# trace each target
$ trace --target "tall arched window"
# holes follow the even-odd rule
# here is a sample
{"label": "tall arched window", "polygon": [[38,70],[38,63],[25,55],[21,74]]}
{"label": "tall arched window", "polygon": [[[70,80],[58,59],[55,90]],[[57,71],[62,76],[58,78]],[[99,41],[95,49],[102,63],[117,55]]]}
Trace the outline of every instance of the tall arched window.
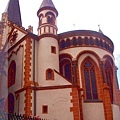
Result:
{"label": "tall arched window", "polygon": [[46,72],[46,80],[54,80],[54,73],[52,69],[47,69]]}
{"label": "tall arched window", "polygon": [[9,93],[8,96],[8,112],[13,113],[14,111],[14,102],[15,104],[14,95],[11,93]]}
{"label": "tall arched window", "polygon": [[72,78],[72,71],[71,73],[72,69],[71,60],[69,59],[64,59],[60,61],[60,73],[65,77],[71,82],[73,81]]}
{"label": "tall arched window", "polygon": [[10,63],[10,65],[8,69],[8,87],[9,87],[15,84],[15,80],[16,72],[16,64],[14,60]]}
{"label": "tall arched window", "polygon": [[113,75],[113,71],[111,65],[109,61],[106,61],[105,64],[105,76],[107,85],[110,87],[110,90],[111,102],[113,101],[113,85],[112,81]]}
{"label": "tall arched window", "polygon": [[69,63],[65,64],[64,69],[64,74],[67,79],[71,81],[71,65],[72,64]]}
{"label": "tall arched window", "polygon": [[85,84],[86,98],[88,100],[98,99],[97,87],[96,82],[96,78],[95,69],[93,63],[89,60],[87,60],[84,64],[84,78]]}

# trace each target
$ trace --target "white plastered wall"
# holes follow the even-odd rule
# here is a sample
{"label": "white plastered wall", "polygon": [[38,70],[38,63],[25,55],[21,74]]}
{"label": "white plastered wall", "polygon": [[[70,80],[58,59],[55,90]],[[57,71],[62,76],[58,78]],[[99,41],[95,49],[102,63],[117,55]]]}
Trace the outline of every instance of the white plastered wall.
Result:
{"label": "white plastered wall", "polygon": [[117,105],[113,104],[112,106],[113,110],[113,120],[120,120],[120,107]]}
{"label": "white plastered wall", "polygon": [[[37,92],[37,115],[40,115],[41,118],[52,120],[74,120],[73,117],[73,112],[70,112],[70,107],[72,107],[72,104],[70,100],[73,98],[70,96],[71,88],[65,88],[67,89],[62,89],[46,90],[42,90]],[[42,114],[42,106],[44,105],[48,105],[48,114]]]}
{"label": "white plastered wall", "polygon": [[84,120],[105,120],[104,113],[103,103],[83,103],[83,116]]}

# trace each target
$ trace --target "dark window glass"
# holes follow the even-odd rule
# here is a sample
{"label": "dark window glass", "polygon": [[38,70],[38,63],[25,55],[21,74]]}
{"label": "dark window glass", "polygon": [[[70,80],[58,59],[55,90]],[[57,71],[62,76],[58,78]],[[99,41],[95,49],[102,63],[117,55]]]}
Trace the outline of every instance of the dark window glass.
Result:
{"label": "dark window glass", "polygon": [[86,90],[86,98],[88,99],[92,99],[91,90],[90,85],[89,72],[87,69],[84,69],[85,82]]}
{"label": "dark window glass", "polygon": [[97,90],[96,81],[94,69],[92,69],[94,68],[90,69],[90,73],[92,85],[93,100],[94,99],[98,99]]}
{"label": "dark window glass", "polygon": [[103,42],[104,41],[100,40],[100,46],[103,47]]}
{"label": "dark window glass", "polygon": [[57,54],[56,53],[56,47],[52,46],[51,47],[51,53]]}
{"label": "dark window glass", "polygon": [[16,72],[16,65],[15,61],[12,61],[10,64],[8,71],[8,87],[9,87],[15,84],[15,80]]}
{"label": "dark window glass", "polygon": [[85,45],[89,45],[89,41],[87,37],[85,37],[84,42]]}
{"label": "dark window glass", "polygon": [[91,36],[89,40],[90,45],[94,45],[93,38]]}
{"label": "dark window glass", "polygon": [[69,47],[70,45],[70,40],[68,38],[66,41],[66,47]]}
{"label": "dark window glass", "polygon": [[110,89],[111,102],[113,102],[113,88],[112,79],[112,75],[113,71],[112,73],[112,68],[109,62],[107,61],[105,65],[105,72],[106,78],[106,82],[110,88]]}
{"label": "dark window glass", "polygon": [[15,112],[14,111],[14,95],[11,93],[9,93],[8,96],[8,111],[11,113]]}
{"label": "dark window glass", "polygon": [[77,44],[77,39],[75,38],[73,38],[72,42],[75,47]]}
{"label": "dark window glass", "polygon": [[100,42],[96,37],[96,45],[99,46],[100,46]]}
{"label": "dark window glass", "polygon": [[48,106],[46,105],[44,106],[42,106],[42,112],[43,114],[47,114],[48,112]]}
{"label": "dark window glass", "polygon": [[65,48],[65,41],[63,39],[60,43],[60,48]]}
{"label": "dark window glass", "polygon": [[82,38],[80,37],[78,37],[78,45],[82,45]]}
{"label": "dark window glass", "polygon": [[71,79],[71,65],[70,64],[66,64],[64,67],[65,77],[69,79],[70,81]]}
{"label": "dark window glass", "polygon": [[88,60],[87,60],[84,65],[84,75],[85,81],[86,95],[86,99],[98,99],[98,96],[96,83],[96,79],[94,65]]}
{"label": "dark window glass", "polygon": [[47,22],[50,23],[51,23],[51,19],[49,15],[47,18]]}
{"label": "dark window glass", "polygon": [[54,78],[54,73],[52,69],[48,69],[46,72],[46,79],[49,80],[53,80]]}

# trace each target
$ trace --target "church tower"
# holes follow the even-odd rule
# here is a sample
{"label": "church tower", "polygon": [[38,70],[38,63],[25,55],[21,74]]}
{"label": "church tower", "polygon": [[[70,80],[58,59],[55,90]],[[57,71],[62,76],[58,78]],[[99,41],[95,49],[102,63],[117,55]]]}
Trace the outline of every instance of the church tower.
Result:
{"label": "church tower", "polygon": [[[38,76],[39,80],[54,79],[53,74],[50,73],[54,73],[54,70],[59,71],[59,52],[57,36],[57,30],[56,19],[58,15],[58,12],[55,7],[52,1],[50,0],[43,0],[43,1],[37,13],[38,19],[39,17],[38,34],[39,38],[38,49],[38,69],[39,73],[43,75],[44,76]],[[48,77],[47,75],[48,73]]]}

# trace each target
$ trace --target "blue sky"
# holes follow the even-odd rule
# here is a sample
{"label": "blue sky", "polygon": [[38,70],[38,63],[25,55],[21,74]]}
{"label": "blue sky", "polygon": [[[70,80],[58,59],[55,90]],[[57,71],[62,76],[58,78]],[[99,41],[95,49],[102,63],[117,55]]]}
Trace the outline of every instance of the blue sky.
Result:
{"label": "blue sky", "polygon": [[[113,42],[115,46],[115,50],[114,53],[117,67],[120,69],[120,46],[119,42],[120,36],[120,16],[119,18],[120,13],[119,0],[52,0],[54,3],[59,13],[58,20],[57,18],[58,29],[58,33],[59,33],[72,30],[81,29],[98,31],[98,25],[100,25],[100,27],[104,34],[110,38]],[[34,33],[38,34],[37,33],[38,19],[36,13],[39,8],[42,1],[43,0],[19,0],[21,9],[22,21],[23,21],[23,25],[26,29],[29,25],[32,25],[34,28]],[[4,12],[8,2],[8,0],[0,0],[0,14]],[[118,74],[119,82],[120,84],[120,70],[118,70]]]}

